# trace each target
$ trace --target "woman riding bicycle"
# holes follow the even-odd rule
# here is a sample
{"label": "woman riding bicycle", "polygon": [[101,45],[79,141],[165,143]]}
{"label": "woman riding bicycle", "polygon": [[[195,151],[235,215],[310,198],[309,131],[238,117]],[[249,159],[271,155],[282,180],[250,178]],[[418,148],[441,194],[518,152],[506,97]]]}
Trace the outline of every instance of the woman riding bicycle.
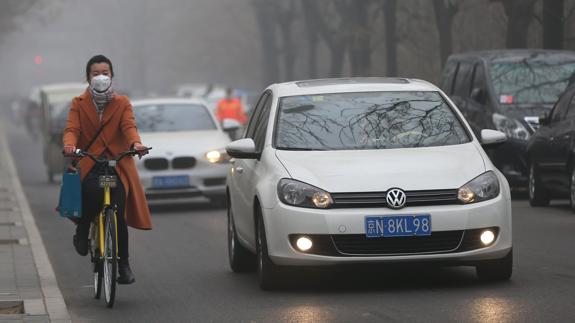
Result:
{"label": "woman riding bicycle", "polygon": [[[142,145],[129,99],[125,96],[115,93],[112,88],[113,68],[111,61],[103,55],[98,55],[91,58],[86,65],[86,76],[89,86],[83,94],[73,99],[68,116],[66,128],[63,136],[64,154],[73,155],[77,149],[85,149],[89,145],[89,152],[105,158],[114,158],[121,153],[131,148],[145,155],[148,149]],[[118,246],[118,284],[130,284],[136,281],[128,263],[128,225],[134,228],[147,230],[151,229],[151,219],[144,191],[140,182],[135,163],[132,157],[126,157],[119,162],[115,169],[116,174],[120,180],[116,188],[111,189],[112,203],[118,206],[117,214]],[[98,177],[105,171],[91,159],[83,158],[78,163],[82,180],[82,216],[78,222],[73,240],[76,251],[84,257],[89,251],[89,234],[91,221],[102,211],[103,191],[99,186]]]}

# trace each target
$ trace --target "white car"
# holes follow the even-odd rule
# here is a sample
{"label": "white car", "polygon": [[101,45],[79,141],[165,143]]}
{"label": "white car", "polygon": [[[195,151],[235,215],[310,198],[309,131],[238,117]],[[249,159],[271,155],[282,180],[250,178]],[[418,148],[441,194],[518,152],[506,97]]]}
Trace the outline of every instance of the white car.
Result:
{"label": "white car", "polygon": [[476,138],[460,112],[442,91],[428,82],[412,79],[350,78],[305,81],[277,84],[267,88],[256,105],[244,138],[233,142],[226,147],[233,163],[227,178],[228,206],[228,237],[229,259],[232,270],[237,272],[257,268],[262,289],[273,288],[281,279],[280,270],[292,266],[314,266],[359,263],[433,262],[475,266],[478,277],[484,280],[507,280],[512,275],[512,238],[510,189],[505,177],[493,165],[482,147],[500,144],[506,140],[504,133],[483,129],[480,139]]}
{"label": "white car", "polygon": [[217,204],[225,201],[225,183],[229,165],[229,159],[224,149],[231,139],[224,133],[219,123],[207,108],[202,100],[192,99],[168,98],[170,99],[151,99],[132,101],[133,109],[140,135],[144,144],[153,148],[148,155],[144,156],[138,163],[139,174],[149,202],[188,202],[207,198]]}

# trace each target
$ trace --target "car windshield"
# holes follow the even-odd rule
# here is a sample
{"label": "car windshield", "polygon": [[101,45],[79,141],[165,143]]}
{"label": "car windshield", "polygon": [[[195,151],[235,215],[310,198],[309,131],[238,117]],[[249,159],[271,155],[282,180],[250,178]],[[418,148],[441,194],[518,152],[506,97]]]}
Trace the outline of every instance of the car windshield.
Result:
{"label": "car windshield", "polygon": [[281,99],[275,136],[275,145],[277,149],[294,150],[344,150],[428,147],[460,144],[469,142],[470,138],[457,117],[439,93],[435,92],[373,92],[328,94],[285,97]]}
{"label": "car windshield", "polygon": [[497,99],[502,104],[551,104],[555,103],[571,81],[574,75],[575,69],[575,60],[556,60],[552,61],[546,60],[539,60],[533,61],[526,59],[519,62],[495,62],[491,64],[491,76]]}
{"label": "car windshield", "polygon": [[195,104],[150,104],[148,105],[138,105],[134,107],[134,112],[138,127],[139,132],[172,132],[183,131],[206,130],[212,130],[217,129],[214,121],[208,111],[203,105]]}

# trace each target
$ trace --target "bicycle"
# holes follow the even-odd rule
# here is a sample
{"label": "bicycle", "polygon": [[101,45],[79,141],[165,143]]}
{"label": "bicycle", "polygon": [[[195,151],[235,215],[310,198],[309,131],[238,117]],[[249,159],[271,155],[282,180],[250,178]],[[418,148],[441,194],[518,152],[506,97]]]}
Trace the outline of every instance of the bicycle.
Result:
{"label": "bicycle", "polygon": [[[100,164],[104,166],[104,175],[99,175],[99,185],[104,191],[103,206],[102,210],[99,214],[92,222],[90,230],[90,248],[91,260],[94,265],[94,297],[100,300],[103,285],[105,299],[107,307],[113,307],[115,299],[118,267],[117,224],[117,205],[112,205],[111,200],[111,189],[117,186],[117,176],[112,174],[115,167],[125,156],[131,156],[140,155],[142,151],[130,150],[122,153],[114,159],[107,159],[98,157],[86,151],[77,149],[72,157],[82,158],[87,157],[91,158],[96,164]],[[150,150],[150,147],[145,150]]]}

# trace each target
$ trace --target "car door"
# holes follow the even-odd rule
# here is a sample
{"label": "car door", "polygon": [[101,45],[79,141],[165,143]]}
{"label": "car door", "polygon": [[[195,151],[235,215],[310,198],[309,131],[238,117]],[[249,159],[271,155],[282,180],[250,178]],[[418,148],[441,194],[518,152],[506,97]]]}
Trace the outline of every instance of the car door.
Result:
{"label": "car door", "polygon": [[[257,180],[255,173],[260,161],[256,159],[240,159],[236,158],[233,163],[232,168],[233,168],[232,175],[235,186],[234,189],[234,197],[232,201],[234,209],[236,228],[241,238],[250,240],[254,238],[253,206],[255,191],[255,184]],[[258,102],[249,122],[245,137],[253,139],[256,144],[256,149],[260,149],[264,147],[260,141],[260,134],[263,128],[267,129],[267,122],[269,118],[269,110],[271,106],[271,93],[265,92]]]}
{"label": "car door", "polygon": [[472,72],[470,93],[467,99],[466,110],[466,117],[475,134],[479,134],[483,128],[484,129],[490,128],[491,121],[492,107],[491,107],[488,93],[484,66],[482,62],[478,62],[474,64]]}
{"label": "car door", "polygon": [[[470,114],[468,107],[468,102],[470,93],[471,85],[471,81],[472,63],[468,61],[462,61],[459,65],[455,77],[453,85],[453,90],[452,99],[469,123],[471,124],[471,120],[469,120]],[[476,129],[473,129],[477,136]]]}
{"label": "car door", "polygon": [[572,149],[574,140],[575,130],[575,95],[571,92],[571,99],[569,102],[565,115],[557,125],[554,134],[554,149],[557,155],[556,157],[558,165],[560,165],[557,170],[558,171],[556,180],[562,190],[568,191],[570,182],[571,168],[570,161],[573,151]]}
{"label": "car door", "polygon": [[572,120],[567,119],[567,111],[573,99],[574,91],[575,88],[568,91],[559,99],[550,116],[548,125],[541,126],[536,135],[536,150],[534,155],[540,174],[542,180],[547,187],[562,190],[565,183],[564,179],[567,168],[568,145],[571,139],[570,129],[572,126]]}

